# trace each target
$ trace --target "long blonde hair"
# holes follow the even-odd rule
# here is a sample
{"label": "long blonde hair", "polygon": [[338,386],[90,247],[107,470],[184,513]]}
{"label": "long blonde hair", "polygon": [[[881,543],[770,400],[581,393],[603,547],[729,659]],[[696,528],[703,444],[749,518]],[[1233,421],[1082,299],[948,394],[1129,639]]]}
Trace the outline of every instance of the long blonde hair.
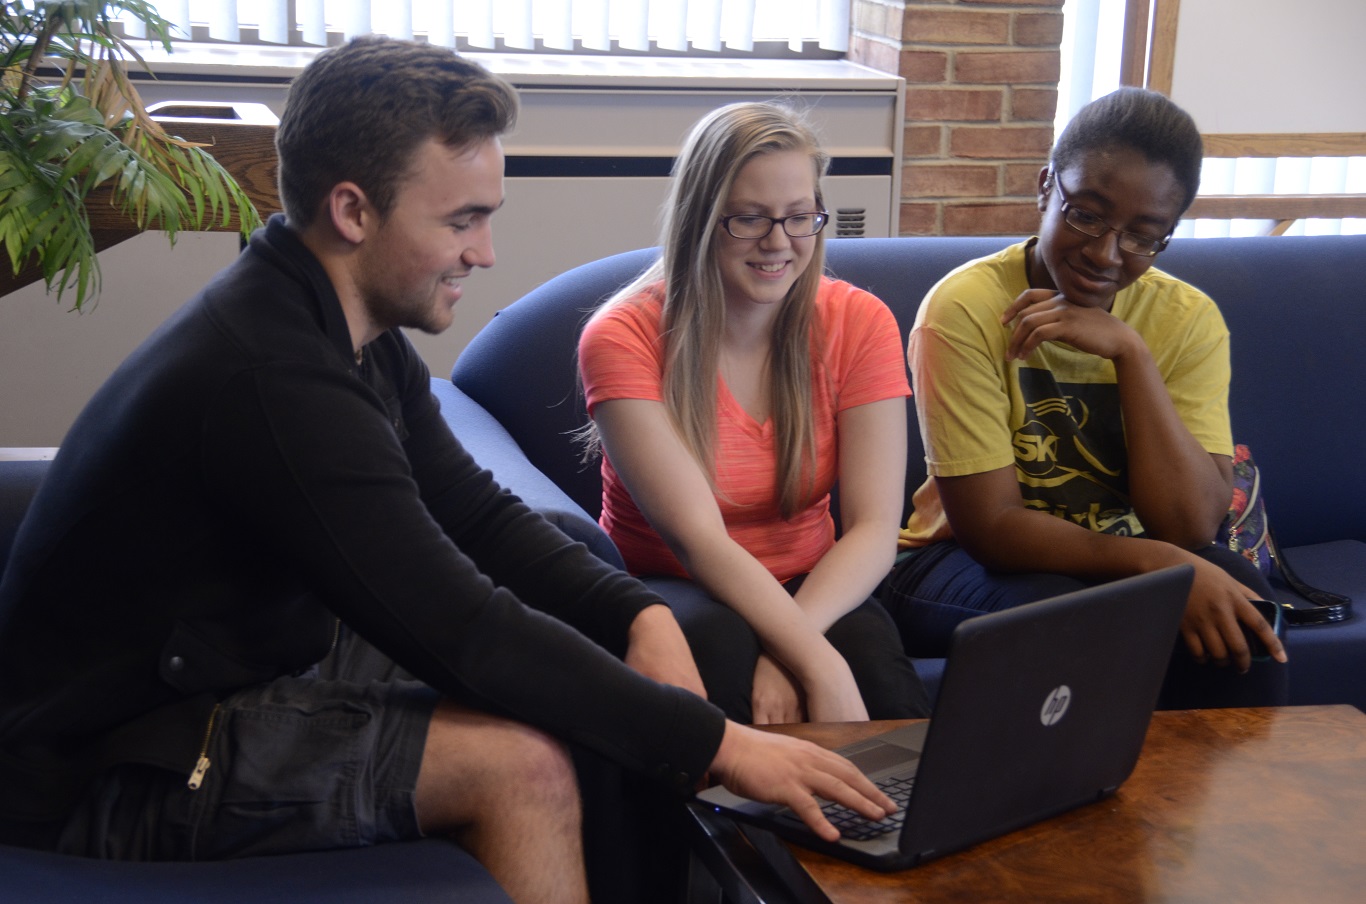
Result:
{"label": "long blonde hair", "polygon": [[[716,257],[717,225],[737,174],[754,156],[781,151],[803,151],[811,155],[817,208],[825,209],[820,181],[830,162],[812,130],[797,111],[775,103],[736,103],[711,112],[693,127],[675,164],[661,231],[662,256],[652,267],[608,301],[595,316],[638,295],[648,286],[663,281],[664,403],[687,447],[715,485],[716,384],[725,318],[725,294]],[[769,373],[776,446],[780,511],[785,519],[793,517],[809,500],[815,481],[815,433],[812,415],[811,337],[817,288],[824,268],[824,233],[818,233],[809,264],[793,285],[775,318]],[[590,455],[599,451],[599,440],[591,423],[583,434]]]}

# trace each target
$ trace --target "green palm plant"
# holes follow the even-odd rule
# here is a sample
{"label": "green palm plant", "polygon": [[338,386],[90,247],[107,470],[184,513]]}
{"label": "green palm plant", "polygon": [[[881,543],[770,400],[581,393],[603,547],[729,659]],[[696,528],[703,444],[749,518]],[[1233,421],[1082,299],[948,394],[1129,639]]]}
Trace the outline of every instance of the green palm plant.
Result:
{"label": "green palm plant", "polygon": [[173,243],[179,229],[202,229],[216,221],[227,227],[236,213],[243,236],[261,224],[257,211],[236,181],[201,146],[171,137],[150,117],[128,77],[124,59],[145,61],[115,28],[123,12],[144,23],[148,36],[169,49],[171,24],[144,0],[1,0],[0,39],[0,240],[15,275],[28,265],[37,265],[50,293],[74,288],[76,310],[98,293],[101,277],[86,203],[111,203],[137,228],[165,230]]}

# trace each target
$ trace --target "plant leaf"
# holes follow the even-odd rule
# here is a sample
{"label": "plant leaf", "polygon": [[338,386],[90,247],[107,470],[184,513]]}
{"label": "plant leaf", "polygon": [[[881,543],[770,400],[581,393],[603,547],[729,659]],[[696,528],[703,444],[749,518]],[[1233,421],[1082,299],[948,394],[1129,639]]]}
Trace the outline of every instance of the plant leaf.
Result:
{"label": "plant leaf", "polygon": [[[0,169],[0,245],[15,272],[36,256],[50,292],[75,287],[77,310],[98,290],[100,275],[84,199],[98,186],[109,185],[115,206],[142,228],[164,228],[173,238],[178,229],[230,222],[236,213],[244,237],[260,225],[260,217],[244,191],[204,148],[173,138],[148,114],[124,68],[125,59],[147,68],[136,48],[118,33],[115,20],[125,11],[146,25],[148,35],[168,49],[172,25],[146,0],[0,0]],[[36,65],[39,61],[57,66],[60,78],[45,77]],[[86,74],[74,83],[71,76],[79,70]]]}

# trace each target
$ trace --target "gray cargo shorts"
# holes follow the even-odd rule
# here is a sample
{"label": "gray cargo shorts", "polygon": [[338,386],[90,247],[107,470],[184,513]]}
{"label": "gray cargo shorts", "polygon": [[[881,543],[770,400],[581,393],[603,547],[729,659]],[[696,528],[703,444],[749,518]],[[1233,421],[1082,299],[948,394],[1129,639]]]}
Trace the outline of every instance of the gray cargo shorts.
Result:
{"label": "gray cargo shorts", "polygon": [[421,837],[413,798],[430,720],[439,697],[433,689],[408,675],[355,635],[344,629],[333,655],[309,672],[236,692],[222,700],[207,734],[207,767],[197,788],[190,788],[190,775],[139,764],[121,764],[99,775],[60,835],[59,850],[85,856],[130,860],[204,860],[351,847]]}

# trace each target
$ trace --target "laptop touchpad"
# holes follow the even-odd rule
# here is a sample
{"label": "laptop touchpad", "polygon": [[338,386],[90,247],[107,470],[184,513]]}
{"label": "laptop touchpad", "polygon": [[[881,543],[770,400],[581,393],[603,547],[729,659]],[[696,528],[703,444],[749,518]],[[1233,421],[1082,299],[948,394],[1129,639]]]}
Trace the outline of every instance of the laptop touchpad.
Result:
{"label": "laptop touchpad", "polygon": [[874,741],[866,747],[860,747],[843,751],[846,757],[866,775],[873,775],[885,769],[899,766],[903,767],[917,760],[920,755],[916,752],[903,747]]}

